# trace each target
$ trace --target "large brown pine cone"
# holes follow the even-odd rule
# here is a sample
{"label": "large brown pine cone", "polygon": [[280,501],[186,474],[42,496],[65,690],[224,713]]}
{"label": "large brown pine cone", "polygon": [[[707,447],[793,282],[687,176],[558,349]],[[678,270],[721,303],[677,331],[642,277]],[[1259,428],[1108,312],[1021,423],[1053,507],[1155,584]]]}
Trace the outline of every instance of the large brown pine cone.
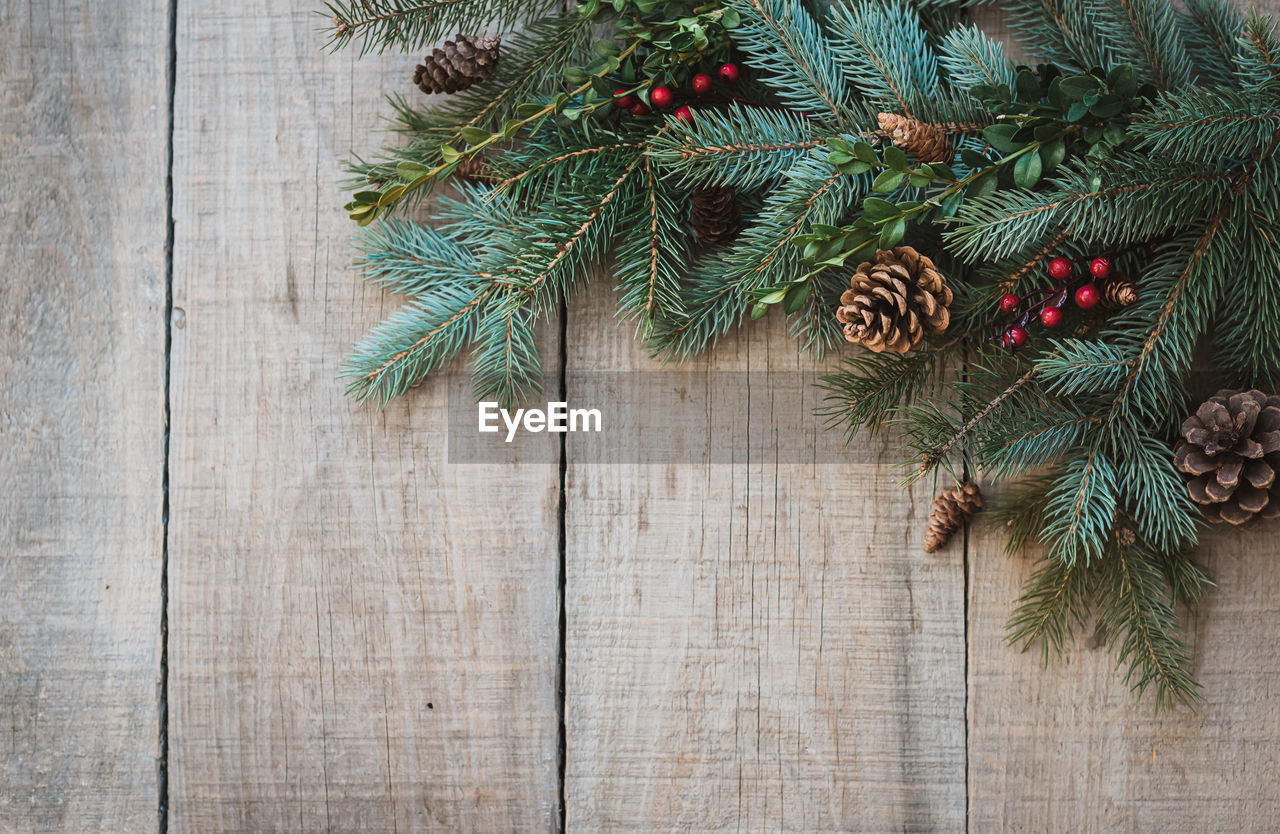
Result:
{"label": "large brown pine cone", "polygon": [[949,307],[953,297],[945,279],[930,259],[909,246],[900,246],[890,250],[877,251],[874,262],[863,262],[851,279],[851,288],[843,293],[836,313],[847,341],[861,344],[875,352],[890,351],[905,353],[919,345],[925,334],[942,334],[949,324]]}
{"label": "large brown pine cone", "polygon": [[889,113],[879,113],[877,118],[884,138],[911,155],[920,163],[947,163],[953,159],[953,150],[945,132],[936,126],[907,116]]}
{"label": "large brown pine cone", "polygon": [[447,41],[425,58],[425,63],[416,67],[413,82],[425,93],[454,93],[488,77],[493,71],[499,59],[499,38],[458,34],[455,41]]}
{"label": "large brown pine cone", "polygon": [[983,507],[983,499],[977,484],[967,481],[957,488],[953,487],[944,488],[935,499],[924,542],[924,552],[931,553],[946,545],[952,535],[967,523],[974,514]]}
{"label": "large brown pine cone", "polygon": [[729,242],[738,234],[742,227],[742,215],[734,187],[725,187],[698,186],[691,191],[691,211],[690,222],[695,235],[705,244],[712,245]]}
{"label": "large brown pine cone", "polygon": [[1244,391],[1222,390],[1202,404],[1193,415],[1184,421],[1181,428],[1182,439],[1176,445],[1174,462],[1177,469],[1190,477],[1188,488],[1191,498],[1201,506],[1208,520],[1241,525],[1258,516],[1268,518],[1280,516],[1280,485],[1275,477],[1280,465],[1280,396],[1268,396],[1257,390]]}

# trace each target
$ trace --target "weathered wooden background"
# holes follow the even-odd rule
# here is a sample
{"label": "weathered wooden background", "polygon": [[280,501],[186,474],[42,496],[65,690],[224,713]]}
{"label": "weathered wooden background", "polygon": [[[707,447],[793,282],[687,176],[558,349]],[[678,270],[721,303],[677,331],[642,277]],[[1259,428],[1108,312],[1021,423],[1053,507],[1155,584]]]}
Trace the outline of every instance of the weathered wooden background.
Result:
{"label": "weathered wooden background", "polygon": [[[930,558],[918,550],[930,495],[897,492],[891,454],[872,438],[854,463],[575,467],[571,440],[564,482],[557,465],[451,466],[444,462],[446,391],[428,384],[381,412],[345,401],[333,377],[344,350],[394,302],[347,272],[349,225],[338,206],[339,158],[377,143],[383,90],[401,86],[415,59],[324,55],[311,0],[205,3],[159,0],[0,0],[0,757],[0,832],[552,831],[564,814],[570,831],[1273,831],[1280,827],[1280,565],[1274,540],[1219,534],[1204,551],[1220,586],[1191,623],[1205,708],[1157,718],[1118,681],[1111,656],[1087,639],[1049,669],[1003,646],[1003,625],[1030,561],[1003,557],[1000,532],[980,522],[967,539]],[[548,365],[578,372],[649,366],[598,285],[571,309],[566,356],[548,333]],[[776,321],[732,340],[698,368],[806,369]]]}

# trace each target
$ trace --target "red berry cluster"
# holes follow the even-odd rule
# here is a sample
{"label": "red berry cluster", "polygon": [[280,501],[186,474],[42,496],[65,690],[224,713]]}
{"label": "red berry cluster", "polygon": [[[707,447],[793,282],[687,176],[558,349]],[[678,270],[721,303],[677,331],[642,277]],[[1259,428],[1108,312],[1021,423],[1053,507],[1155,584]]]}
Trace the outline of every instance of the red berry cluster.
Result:
{"label": "red berry cluster", "polygon": [[[1072,259],[1060,256],[1053,259],[1048,266],[1050,276],[1063,284],[1051,289],[1035,291],[1023,297],[1010,293],[1001,297],[998,303],[1000,312],[1009,315],[1016,315],[1030,299],[1038,297],[1040,299],[1029,305],[1018,321],[1006,327],[999,340],[1002,346],[1012,351],[1025,345],[1028,338],[1027,327],[1036,319],[1045,327],[1053,330],[1062,324],[1064,315],[1062,308],[1070,294],[1067,287],[1075,268]],[[1086,310],[1097,306],[1102,297],[1095,281],[1107,279],[1111,275],[1112,265],[1108,258],[1098,257],[1091,260],[1089,267],[1091,279],[1074,290],[1074,300],[1077,307]]]}
{"label": "red berry cluster", "polygon": [[[644,116],[650,113],[650,108],[634,94],[629,92],[623,87],[614,92],[614,104],[618,109],[625,110],[633,116]],[[672,107],[676,100],[676,91],[665,85],[652,87],[649,93],[649,101],[655,108],[664,109]],[[707,73],[697,73],[690,81],[690,89],[694,95],[703,95],[712,91],[714,84],[712,76]],[[724,83],[732,85],[740,78],[740,68],[735,63],[726,63],[718,68],[718,76]],[[691,122],[693,118],[693,109],[687,105],[679,105],[674,112],[674,116],[685,123]]]}

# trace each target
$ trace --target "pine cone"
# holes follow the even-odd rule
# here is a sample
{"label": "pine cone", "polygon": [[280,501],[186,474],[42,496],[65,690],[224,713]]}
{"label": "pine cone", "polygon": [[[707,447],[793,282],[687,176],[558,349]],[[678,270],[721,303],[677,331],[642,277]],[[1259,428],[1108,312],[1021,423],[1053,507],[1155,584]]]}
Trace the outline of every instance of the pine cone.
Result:
{"label": "pine cone", "polygon": [[1280,516],[1280,485],[1275,477],[1280,465],[1280,396],[1268,396],[1257,390],[1243,391],[1222,390],[1207,400],[1181,426],[1182,439],[1175,446],[1174,461],[1176,469],[1190,476],[1188,487],[1191,498],[1201,506],[1208,520],[1241,525],[1257,516],[1268,518]]}
{"label": "pine cone", "polygon": [[934,501],[924,542],[925,553],[932,553],[946,545],[953,533],[965,525],[975,513],[983,507],[983,499],[978,486],[970,480],[956,488],[950,487],[942,489]]}
{"label": "pine cone", "polygon": [[490,183],[495,182],[498,178],[488,161],[482,157],[471,154],[462,158],[454,169],[451,177],[466,182],[476,184]]}
{"label": "pine cone", "polygon": [[863,262],[851,279],[851,288],[842,294],[836,316],[841,324],[847,341],[861,344],[875,352],[890,351],[905,353],[919,345],[925,334],[941,334],[948,328],[949,308],[953,295],[944,278],[930,259],[909,246],[900,246],[890,250],[877,251],[874,262]]}
{"label": "pine cone", "polygon": [[1116,309],[1127,306],[1137,302],[1139,298],[1138,289],[1133,282],[1125,278],[1112,278],[1104,283],[1101,289],[1101,298],[1103,306],[1109,309]]}
{"label": "pine cone", "polygon": [[698,239],[705,244],[712,245],[728,242],[735,238],[742,228],[742,215],[740,206],[737,201],[735,188],[729,187],[700,186],[693,189],[691,195],[691,226]]}
{"label": "pine cone", "polygon": [[953,150],[945,133],[936,126],[907,116],[888,113],[879,113],[877,118],[884,138],[909,153],[920,163],[949,163],[953,157]]}
{"label": "pine cone", "polygon": [[425,93],[456,93],[488,77],[493,71],[499,59],[499,38],[458,34],[455,41],[447,41],[424,59],[425,63],[416,67],[413,82]]}

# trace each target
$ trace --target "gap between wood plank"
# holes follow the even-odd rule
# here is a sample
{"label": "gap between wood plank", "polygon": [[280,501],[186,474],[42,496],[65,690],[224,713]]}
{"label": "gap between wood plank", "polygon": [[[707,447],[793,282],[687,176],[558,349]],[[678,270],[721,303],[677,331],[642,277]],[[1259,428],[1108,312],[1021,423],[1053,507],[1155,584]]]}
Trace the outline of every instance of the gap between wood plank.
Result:
{"label": "gap between wood plank", "polygon": [[166,215],[164,324],[162,481],[160,607],[160,659],[157,686],[157,832],[167,834],[169,802],[168,768],[169,764],[168,701],[168,614],[169,592],[168,586],[170,487],[171,384],[175,229],[173,180],[177,50],[176,43],[177,0],[168,0],[168,45],[166,64],[166,93],[168,114],[166,144],[165,208]]}
{"label": "gap between wood plank", "polygon": [[[557,766],[558,832],[566,832],[567,812],[566,779],[567,755],[566,703],[567,625],[566,599],[567,571],[567,433],[561,433],[559,440],[558,567],[557,583],[559,608],[556,701],[558,721]],[[567,402],[567,346],[568,312],[567,300],[562,298],[560,304],[559,337],[559,371],[558,397],[561,402]]]}

